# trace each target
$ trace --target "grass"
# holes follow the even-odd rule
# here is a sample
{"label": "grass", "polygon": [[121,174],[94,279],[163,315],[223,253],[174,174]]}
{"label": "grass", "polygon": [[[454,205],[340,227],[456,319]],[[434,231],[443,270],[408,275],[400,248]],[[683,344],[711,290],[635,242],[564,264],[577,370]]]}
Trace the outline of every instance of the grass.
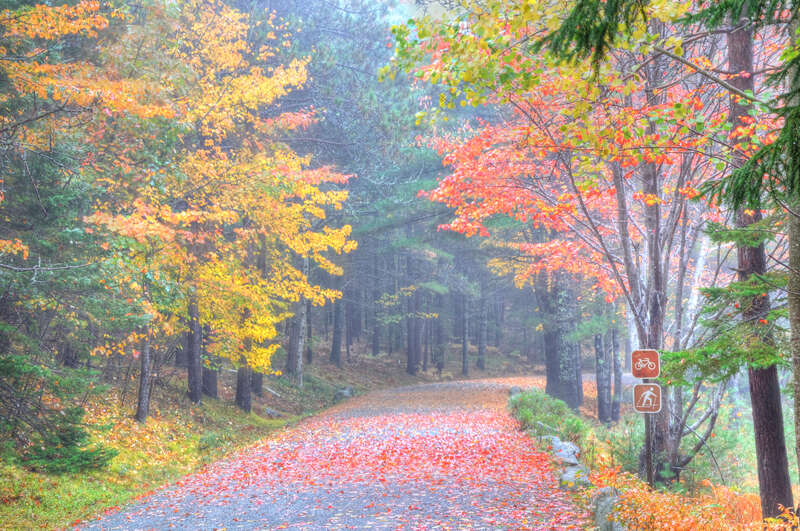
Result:
{"label": "grass", "polygon": [[510,397],[509,403],[512,414],[520,423],[522,429],[535,436],[556,435],[562,440],[573,442],[581,446],[590,428],[588,424],[570,409],[565,402],[551,397],[538,389],[533,389]]}
{"label": "grass", "polygon": [[[20,529],[42,528],[49,529],[64,527],[75,521],[89,517],[106,508],[121,506],[140,496],[218,459],[235,449],[251,444],[290,422],[292,417],[274,420],[242,412],[232,405],[206,398],[200,406],[191,405],[177,388],[158,394],[151,417],[144,426],[131,419],[131,403],[121,404],[118,389],[87,403],[87,422],[96,425],[110,425],[112,429],[96,432],[95,439],[120,452],[106,469],[70,474],[52,475],[28,471],[6,455],[0,465],[0,518],[3,528]],[[170,402],[174,405],[166,412]]]}

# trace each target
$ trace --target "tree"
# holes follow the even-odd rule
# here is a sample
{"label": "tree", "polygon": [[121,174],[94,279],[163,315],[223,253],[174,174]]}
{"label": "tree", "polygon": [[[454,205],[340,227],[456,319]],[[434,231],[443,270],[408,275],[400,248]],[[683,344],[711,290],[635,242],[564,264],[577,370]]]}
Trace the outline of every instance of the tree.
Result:
{"label": "tree", "polygon": [[[137,283],[130,297],[114,301],[115,290],[105,280],[121,278],[96,257],[110,248],[80,218],[100,197],[85,171],[97,154],[97,143],[104,139],[97,133],[111,117],[124,115],[132,121],[171,118],[175,112],[162,100],[159,88],[146,80],[120,74],[112,61],[99,52],[96,39],[101,31],[108,35],[112,47],[118,43],[115,33],[121,28],[115,21],[123,13],[94,2],[78,2],[73,5],[50,6],[38,5],[3,11],[3,49],[12,54],[3,59],[5,104],[10,113],[3,112],[4,155],[7,192],[11,192],[12,203],[3,205],[5,219],[15,218],[14,211],[32,198],[35,210],[25,208],[27,221],[3,233],[15,237],[0,244],[5,259],[15,254],[22,263],[5,265],[4,271],[12,274],[11,284],[28,282],[22,277],[32,271],[34,281],[40,270],[48,279],[32,291],[16,290],[30,306],[34,318],[49,301],[54,301],[54,329],[62,331],[69,363],[75,366],[78,356],[87,357],[98,342],[91,332],[92,324],[103,318],[119,321],[106,329],[107,334],[128,327],[140,328],[147,321],[131,312],[133,303],[140,302]],[[16,193],[21,182],[30,183],[30,195]],[[148,355],[141,359],[146,373],[152,367]],[[32,268],[25,265],[32,253],[38,264]],[[44,334],[33,341],[49,340]],[[30,235],[33,246],[24,241]],[[79,353],[73,346],[82,344]],[[54,259],[64,262],[51,265]]]}
{"label": "tree", "polygon": [[[277,347],[278,324],[291,316],[290,305],[304,298],[319,306],[339,296],[338,292],[311,284],[306,273],[296,267],[296,258],[310,260],[333,275],[341,271],[323,255],[328,251],[349,252],[356,244],[348,239],[351,227],[333,228],[317,222],[325,219],[327,208],[340,209],[347,193],[336,190],[322,191],[318,185],[347,180],[327,167],[309,168],[309,158],[296,155],[277,139],[288,131],[306,127],[313,119],[311,113],[299,112],[268,116],[262,110],[306,80],[305,62],[293,59],[287,66],[269,64],[276,55],[279,27],[271,16],[256,33],[244,14],[217,2],[190,2],[181,3],[171,41],[182,43],[159,60],[177,62],[183,67],[179,91],[170,96],[176,100],[187,98],[192,103],[181,110],[181,119],[192,126],[182,133],[172,171],[158,173],[158,185],[145,186],[132,206],[124,201],[114,206],[117,213],[98,212],[90,219],[110,230],[136,238],[135,232],[150,224],[160,239],[173,245],[164,255],[188,265],[176,278],[186,286],[183,297],[189,304],[193,331],[207,325],[215,332],[208,346],[209,354],[241,367],[240,381],[249,385],[251,371],[270,372],[270,357]],[[249,389],[240,389],[238,403],[247,408]],[[199,371],[189,370],[193,390],[198,390]],[[195,23],[204,20],[202,31]]]}
{"label": "tree", "polygon": [[[439,160],[428,147],[415,145],[413,138],[428,126],[414,123],[419,104],[429,101],[432,91],[416,89],[404,75],[380,83],[372,73],[390,59],[394,49],[386,37],[390,26],[390,2],[351,1],[346,8],[336,8],[322,0],[283,0],[268,4],[303,30],[295,36],[292,53],[312,56],[308,66],[309,80],[302,88],[281,101],[287,110],[312,103],[321,119],[307,130],[290,136],[291,147],[313,153],[315,159],[359,177],[348,182],[348,196],[340,221],[358,228],[353,235],[360,245],[343,264],[342,289],[346,300],[341,309],[340,333],[335,326],[332,351],[341,340],[344,348],[359,340],[362,320],[371,325],[370,349],[375,356],[386,350],[393,351],[399,341],[406,343],[404,364],[411,373],[426,367],[425,341],[436,320],[449,320],[449,313],[430,303],[438,294],[451,295],[460,276],[453,275],[453,249],[461,249],[462,243],[451,235],[437,234],[435,228],[447,215],[447,209],[415,199],[420,189],[430,189],[440,169]],[[481,269],[477,267],[464,274],[474,281]]]}
{"label": "tree", "polygon": [[[783,428],[783,417],[777,367],[774,363],[768,366],[748,366],[748,372],[758,463],[759,488],[762,502],[762,513],[766,516],[775,516],[781,513],[781,507],[793,507],[792,493]],[[753,31],[745,26],[731,31],[727,34],[729,71],[740,73],[729,81],[742,92],[754,90],[753,71]],[[767,271],[765,250],[763,240],[754,244],[738,244],[738,280],[745,283],[753,277],[763,276]],[[765,294],[745,298],[741,303],[743,307],[742,318],[748,323],[766,323],[770,310],[770,300]],[[749,117],[750,104],[732,93],[730,107],[730,122],[734,129],[746,124]],[[740,229],[751,229],[761,221],[761,209],[759,204],[754,210],[739,209],[736,213],[736,226]],[[774,343],[774,339],[768,333],[757,333],[748,337],[748,343],[754,345],[760,342]],[[745,155],[743,149],[735,153],[735,166],[742,166]]]}
{"label": "tree", "polygon": [[[739,209],[745,201],[753,212],[759,212],[764,189],[792,198],[797,194],[800,181],[800,158],[797,152],[800,112],[798,96],[800,92],[800,55],[790,51],[778,68],[773,80],[789,80],[788,90],[783,99],[784,103],[775,110],[784,120],[780,134],[748,157],[742,149],[734,153],[736,171],[729,177],[720,181],[716,188],[722,199]],[[603,5],[593,0],[579,0],[557,30],[551,33],[542,41],[559,56],[570,58],[592,56],[595,64],[600,64],[614,40],[637,20],[648,15],[643,3],[633,0]],[[773,426],[780,418],[779,389],[773,367],[750,367],[754,412],[764,424],[756,427],[756,438],[759,449],[759,474],[764,517],[780,514],[779,504],[790,506],[792,501],[785,461],[781,430],[776,434],[766,424]],[[730,72],[752,72],[752,28],[762,28],[777,24],[788,24],[794,34],[789,50],[796,49],[799,12],[796,3],[790,1],[733,0],[715,3],[686,17],[687,22],[703,22],[712,30],[733,20],[747,28],[728,30]],[[695,68],[707,77],[722,85],[731,92],[731,122],[735,129],[746,112],[744,101],[754,101],[752,75],[734,77],[733,82],[727,82],[700,68]],[[763,246],[739,246],[740,279],[747,279],[752,274],[763,274],[765,267]],[[795,289],[789,288],[789,296],[794,345],[798,344],[796,331],[800,329],[800,306]],[[768,308],[766,299],[759,301],[752,299],[744,304],[754,309],[745,318],[764,318]],[[796,256],[797,215],[790,212],[790,260]],[[749,215],[739,211],[737,222],[741,228],[757,222],[761,214]],[[800,386],[797,382],[800,370],[795,370],[795,408],[800,398]],[[790,272],[790,287],[798,287],[796,268]],[[793,353],[794,365],[800,368],[800,350],[795,347]],[[800,445],[795,450],[800,464]]]}
{"label": "tree", "polygon": [[[674,21],[687,7],[648,5],[648,25],[640,21],[630,39],[615,46],[615,54],[597,67],[584,62],[565,63],[530,46],[548,27],[556,7],[553,2],[526,3],[497,1],[480,4],[461,3],[450,19],[439,22],[424,18],[396,28],[396,69],[414,70],[419,79],[446,87],[439,97],[443,114],[447,109],[490,104],[509,108],[505,119],[481,124],[453,135],[439,135],[431,141],[452,171],[428,197],[455,209],[454,219],[443,227],[468,235],[496,237],[486,223],[500,216],[551,234],[546,240],[530,238],[531,230],[518,230],[516,238],[500,240],[500,244],[529,259],[516,270],[520,281],[542,272],[562,272],[592,280],[593,288],[611,301],[621,296],[630,312],[641,347],[680,350],[696,341],[696,316],[678,312],[675,336],[664,333],[672,291],[683,299],[684,282],[670,282],[670,278],[696,278],[686,272],[698,267],[720,270],[724,260],[706,263],[702,227],[715,212],[689,200],[699,195],[697,187],[720,172],[705,155],[724,121],[710,107],[719,89],[685,63],[670,64],[648,43],[661,42],[678,49]],[[697,400],[684,401],[680,389],[668,390],[665,409],[656,418],[652,434],[659,462],[656,477],[664,482],[679,472],[678,462],[669,462],[683,435],[684,407],[696,408]],[[680,53],[694,54],[701,47],[694,41]],[[700,412],[699,417],[708,420],[715,417]]]}

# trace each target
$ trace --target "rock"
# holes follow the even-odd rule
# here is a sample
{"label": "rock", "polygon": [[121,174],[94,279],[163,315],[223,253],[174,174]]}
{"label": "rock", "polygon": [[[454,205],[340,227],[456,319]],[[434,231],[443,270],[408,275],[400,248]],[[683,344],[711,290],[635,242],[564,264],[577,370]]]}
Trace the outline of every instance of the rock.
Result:
{"label": "rock", "polygon": [[564,465],[568,466],[572,466],[579,465],[579,460],[577,454],[568,451],[562,450],[553,454],[554,458]]}
{"label": "rock", "polygon": [[546,436],[541,436],[540,439],[548,443],[554,449],[562,444],[562,442],[559,437],[552,435],[544,435]]}
{"label": "rock", "polygon": [[336,391],[334,395],[334,400],[338,402],[339,401],[348,398],[352,398],[354,395],[354,390],[351,386],[347,386]]}
{"label": "rock", "polygon": [[591,484],[588,478],[588,471],[584,466],[578,465],[566,467],[560,478],[560,487],[564,490],[574,491],[579,489],[580,487],[592,485]]}
{"label": "rock", "polygon": [[512,397],[522,393],[524,391],[518,386],[514,386],[509,389],[509,396]]}
{"label": "rock", "polygon": [[536,425],[540,428],[546,431],[548,431],[552,433],[558,433],[558,430],[546,424],[539,421],[536,421]]}
{"label": "rock", "polygon": [[591,503],[594,514],[594,521],[599,531],[626,531],[626,528],[618,522],[611,520],[611,518],[615,505],[619,499],[619,493],[614,487],[605,487],[598,490],[594,495]]}
{"label": "rock", "polygon": [[268,407],[267,406],[264,410],[264,415],[268,418],[274,419],[277,418],[282,418],[286,415],[278,411]]}
{"label": "rock", "polygon": [[559,441],[555,444],[551,443],[553,448],[553,455],[555,459],[568,466],[579,465],[580,448],[571,442]]}
{"label": "rock", "polygon": [[552,456],[562,464],[568,466],[574,466],[579,464],[580,448],[571,442],[566,441],[562,441],[556,436],[550,435],[540,437],[540,439],[550,445]]}
{"label": "rock", "polygon": [[580,448],[572,442],[566,441],[559,441],[559,444],[554,445],[554,450],[562,452],[570,453],[576,455],[580,454]]}

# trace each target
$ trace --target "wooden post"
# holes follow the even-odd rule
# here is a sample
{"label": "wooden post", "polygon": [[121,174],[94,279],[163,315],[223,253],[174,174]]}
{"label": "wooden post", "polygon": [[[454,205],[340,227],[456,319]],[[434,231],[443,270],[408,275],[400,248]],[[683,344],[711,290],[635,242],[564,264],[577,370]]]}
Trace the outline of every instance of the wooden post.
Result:
{"label": "wooden post", "polygon": [[[651,415],[647,413],[644,413],[645,427],[645,460],[646,476],[647,482],[650,487],[654,487],[653,453],[653,443],[652,430]],[[643,379],[643,383],[650,383],[651,379]]]}
{"label": "wooden post", "polygon": [[[650,487],[654,486],[655,478],[653,458],[654,444],[652,414],[661,410],[660,399],[660,391],[658,395],[658,410],[637,403],[637,389],[643,386],[635,385],[634,390],[634,409],[644,414],[645,430],[644,466],[646,479]],[[657,351],[650,349],[640,349],[632,352],[632,375],[636,378],[641,378],[643,384],[652,384],[660,374],[660,357]]]}

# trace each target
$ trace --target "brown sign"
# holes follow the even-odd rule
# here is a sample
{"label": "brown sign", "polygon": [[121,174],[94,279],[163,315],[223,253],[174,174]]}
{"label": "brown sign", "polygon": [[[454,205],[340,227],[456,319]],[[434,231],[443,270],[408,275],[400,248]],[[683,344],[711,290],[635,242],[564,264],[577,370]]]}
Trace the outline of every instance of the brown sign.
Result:
{"label": "brown sign", "polygon": [[660,373],[660,359],[657,350],[636,350],[632,352],[632,375],[636,378],[657,378]]}
{"label": "brown sign", "polygon": [[661,388],[659,384],[649,384],[638,384],[634,385],[634,408],[636,412],[643,413],[658,413],[661,409]]}

